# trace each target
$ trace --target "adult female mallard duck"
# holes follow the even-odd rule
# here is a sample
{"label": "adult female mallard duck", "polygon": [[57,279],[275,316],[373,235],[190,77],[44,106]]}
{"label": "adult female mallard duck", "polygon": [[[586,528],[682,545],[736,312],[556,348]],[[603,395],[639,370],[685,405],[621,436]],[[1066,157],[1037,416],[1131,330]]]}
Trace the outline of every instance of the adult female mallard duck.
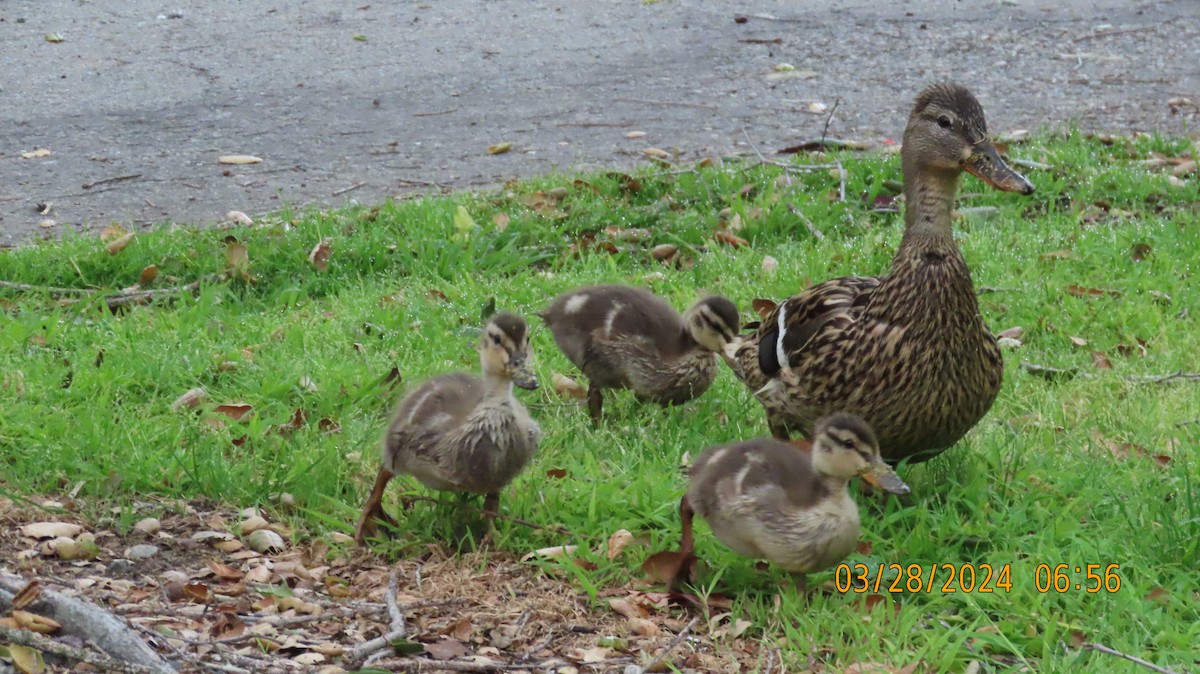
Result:
{"label": "adult female mallard duck", "polygon": [[892,493],[906,494],[909,488],[882,459],[874,432],[860,417],[838,412],[816,422],[810,452],[792,443],[766,438],[719,446],[706,450],[690,469],[691,483],[680,505],[682,527],[681,554],[690,559],[694,548],[692,525],[693,512],[705,519],[718,539],[735,552],[754,559],[764,559],[794,574],[802,593],[806,588],[806,574],[829,568],[852,552],[860,535],[859,509],[848,493],[848,481],[857,475]]}
{"label": "adult female mallard duck", "polygon": [[401,401],[387,429],[382,448],[382,464],[354,535],[358,543],[377,535],[379,520],[396,529],[397,523],[381,506],[385,487],[397,473],[411,474],[430,489],[485,495],[484,511],[489,520],[498,512],[499,492],[519,474],[536,451],[540,429],[512,394],[512,385],[531,390],[538,388],[538,381],[528,368],[529,345],[526,321],[517,315],[503,312],[494,315],[486,325],[480,346],[483,378],[463,373],[450,373],[428,380]]}
{"label": "adult female mallard duck", "polygon": [[740,327],[736,306],[725,297],[711,296],[700,300],[682,316],[666,301],[646,289],[615,285],[601,285],[579,288],[559,296],[539,316],[544,319],[560,349],[588,378],[588,408],[593,420],[598,423],[602,413],[602,388],[631,388],[637,396],[663,405],[683,403],[704,393],[714,381],[717,371],[717,355],[733,339]]}
{"label": "adult female mallard duck", "polygon": [[793,430],[809,437],[815,420],[838,409],[860,415],[874,428],[887,461],[927,459],[955,443],[987,413],[999,391],[1003,360],[995,339],[981,317],[969,271],[952,235],[951,212],[961,172],[967,171],[1000,190],[1031,194],[1035,188],[1001,159],[987,134],[983,111],[974,96],[960,85],[938,84],[926,88],[916,100],[904,134],[901,156],[906,204],[904,236],[887,276],[837,278],[809,288],[774,307],[754,334],[741,337],[725,349],[728,364],[763,404],[773,436],[786,439]]}

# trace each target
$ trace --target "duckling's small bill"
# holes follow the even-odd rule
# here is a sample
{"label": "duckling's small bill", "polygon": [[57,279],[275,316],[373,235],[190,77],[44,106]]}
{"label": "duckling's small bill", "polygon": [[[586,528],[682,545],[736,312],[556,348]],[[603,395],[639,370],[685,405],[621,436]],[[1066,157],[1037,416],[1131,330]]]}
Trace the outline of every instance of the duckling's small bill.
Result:
{"label": "duckling's small bill", "polygon": [[892,468],[882,461],[873,462],[867,471],[861,475],[863,480],[875,487],[893,494],[904,495],[911,493],[910,488],[898,475]]}
{"label": "duckling's small bill", "polygon": [[527,390],[537,390],[540,385],[539,381],[534,373],[530,368],[528,360],[524,354],[513,354],[513,358],[510,358],[509,364],[511,371],[513,384],[518,387]]}

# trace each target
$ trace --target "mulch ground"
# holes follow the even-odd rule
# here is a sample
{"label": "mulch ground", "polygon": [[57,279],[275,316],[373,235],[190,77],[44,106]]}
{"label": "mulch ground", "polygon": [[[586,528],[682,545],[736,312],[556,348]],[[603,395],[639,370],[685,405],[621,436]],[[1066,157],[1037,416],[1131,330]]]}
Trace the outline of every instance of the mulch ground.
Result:
{"label": "mulch ground", "polygon": [[[310,539],[254,512],[235,512],[205,503],[147,502],[132,505],[132,512],[85,515],[80,503],[18,503],[0,498],[0,572],[37,580],[41,586],[88,600],[119,617],[159,654],[184,672],[317,672],[331,674],[371,667],[386,671],[550,671],[559,673],[655,670],[742,671],[777,661],[778,653],[762,651],[757,643],[730,634],[729,616],[700,615],[674,605],[649,582],[606,590],[597,603],[565,579],[512,554],[494,550],[458,555],[432,544],[417,556],[392,562],[359,547],[340,534]],[[398,628],[386,598],[392,581],[405,635],[372,652],[362,646]],[[251,529],[264,527],[281,535],[283,546],[260,553],[250,548]],[[99,671],[93,667],[47,656],[48,671]],[[85,651],[89,646],[69,636],[50,633],[49,637]],[[132,528],[144,513],[174,513]],[[148,557],[132,560],[137,545],[157,547]],[[128,534],[117,533],[116,517],[127,523]]]}

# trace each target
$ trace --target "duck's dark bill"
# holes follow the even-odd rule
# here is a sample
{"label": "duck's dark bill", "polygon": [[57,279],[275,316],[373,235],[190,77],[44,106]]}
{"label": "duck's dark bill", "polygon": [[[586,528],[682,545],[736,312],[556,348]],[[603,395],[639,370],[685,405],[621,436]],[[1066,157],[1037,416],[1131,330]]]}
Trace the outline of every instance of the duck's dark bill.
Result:
{"label": "duck's dark bill", "polygon": [[1034,192],[1034,186],[1023,176],[1015,171],[1000,157],[992,143],[983,143],[963,166],[965,170],[996,188],[1004,191],[1017,192],[1028,195]]}
{"label": "duck's dark bill", "polygon": [[902,481],[896,473],[889,467],[885,464],[881,463],[873,466],[871,470],[862,476],[865,481],[878,488],[891,493],[901,495],[910,493],[910,489],[908,485]]}
{"label": "duck's dark bill", "polygon": [[520,388],[528,390],[537,390],[540,385],[538,380],[532,372],[522,367],[516,374],[513,380],[513,384]]}

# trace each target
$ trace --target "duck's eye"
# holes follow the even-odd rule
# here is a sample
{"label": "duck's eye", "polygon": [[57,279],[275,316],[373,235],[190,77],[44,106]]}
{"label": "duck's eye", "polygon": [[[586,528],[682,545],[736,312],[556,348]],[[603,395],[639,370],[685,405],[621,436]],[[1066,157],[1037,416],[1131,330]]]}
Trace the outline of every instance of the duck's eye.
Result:
{"label": "duck's eye", "polygon": [[502,340],[500,336],[498,335],[492,335],[492,340],[494,344],[498,346],[501,345]]}
{"label": "duck's eye", "polygon": [[851,439],[844,439],[841,443],[844,448],[849,449],[855,449],[855,442]]}
{"label": "duck's eye", "polygon": [[940,127],[948,129],[953,126],[953,122],[951,118],[946,115],[941,115],[937,118],[937,122]]}

